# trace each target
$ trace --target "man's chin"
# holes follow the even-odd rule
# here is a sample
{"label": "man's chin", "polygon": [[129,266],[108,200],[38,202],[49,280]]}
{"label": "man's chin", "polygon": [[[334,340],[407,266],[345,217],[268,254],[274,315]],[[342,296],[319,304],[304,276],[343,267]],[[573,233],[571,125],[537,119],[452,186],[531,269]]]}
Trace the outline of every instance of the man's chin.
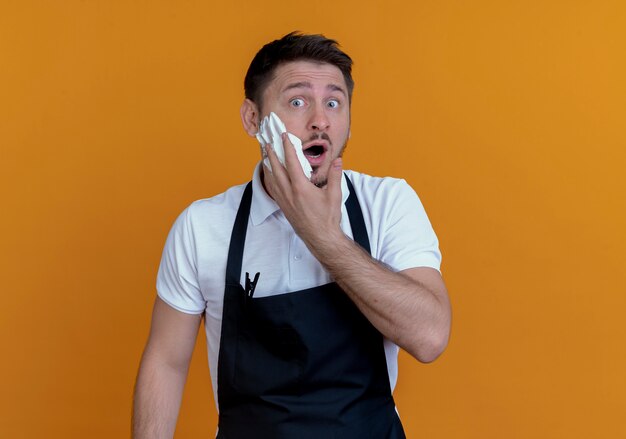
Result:
{"label": "man's chin", "polygon": [[310,181],[316,186],[322,188],[320,187],[324,187],[327,183],[327,176],[325,175],[321,172],[320,171],[319,167],[314,167],[313,170]]}

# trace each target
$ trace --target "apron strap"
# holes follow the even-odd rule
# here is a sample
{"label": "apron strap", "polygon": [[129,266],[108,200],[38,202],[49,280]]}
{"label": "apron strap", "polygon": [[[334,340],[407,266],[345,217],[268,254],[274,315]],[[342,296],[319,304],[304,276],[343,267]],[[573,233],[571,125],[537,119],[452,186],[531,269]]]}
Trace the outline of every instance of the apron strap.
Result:
{"label": "apron strap", "polygon": [[344,173],[350,194],[345,203],[352,230],[354,241],[358,243],[367,253],[371,255],[371,251],[369,239],[364,220],[363,213],[351,181],[345,173]]}
{"label": "apron strap", "polygon": [[[226,273],[226,285],[239,286],[241,273],[244,247],[252,198],[252,182],[249,182],[245,188],[232,231],[228,255]],[[350,193],[345,203],[351,227],[354,240],[366,251],[371,254],[370,244],[361,208],[352,183],[346,174],[344,173],[348,187]]]}
{"label": "apron strap", "polygon": [[226,285],[236,286],[240,286],[240,280],[244,247],[252,198],[252,182],[249,182],[246,186],[243,194],[240,206],[237,213],[231,236],[228,255],[226,273]]}

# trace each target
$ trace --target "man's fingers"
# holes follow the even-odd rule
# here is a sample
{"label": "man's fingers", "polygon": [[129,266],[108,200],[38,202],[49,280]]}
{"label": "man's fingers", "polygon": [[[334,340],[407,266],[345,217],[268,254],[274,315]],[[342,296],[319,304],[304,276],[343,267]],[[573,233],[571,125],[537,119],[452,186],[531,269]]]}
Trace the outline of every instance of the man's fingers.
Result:
{"label": "man's fingers", "polygon": [[330,167],[328,176],[327,189],[331,198],[332,203],[336,202],[340,202],[342,195],[341,191],[342,171],[342,158],[340,157],[333,160]]}
{"label": "man's fingers", "polygon": [[291,180],[300,179],[301,175],[306,179],[304,172],[297,156],[295,148],[289,138],[288,134],[286,132],[281,134],[283,143],[283,147],[285,156],[285,166],[289,174]]}
{"label": "man's fingers", "polygon": [[275,181],[280,184],[286,183],[289,179],[285,169],[282,164],[279,160],[272,146],[268,144],[265,146],[265,150],[271,165],[271,172]]}
{"label": "man's fingers", "polygon": [[268,193],[273,199],[274,197],[274,192],[273,188],[274,184],[274,177],[271,170],[269,168],[264,161],[262,165],[263,167],[263,180],[264,186]]}
{"label": "man's fingers", "polygon": [[[273,172],[270,168],[271,165],[267,163],[264,159],[262,162],[263,170],[263,182],[266,189],[271,197],[274,198],[275,189],[274,188],[276,184],[276,179]],[[268,148],[267,144],[264,148],[266,156],[270,161],[269,156]],[[274,169],[273,165],[271,169]]]}

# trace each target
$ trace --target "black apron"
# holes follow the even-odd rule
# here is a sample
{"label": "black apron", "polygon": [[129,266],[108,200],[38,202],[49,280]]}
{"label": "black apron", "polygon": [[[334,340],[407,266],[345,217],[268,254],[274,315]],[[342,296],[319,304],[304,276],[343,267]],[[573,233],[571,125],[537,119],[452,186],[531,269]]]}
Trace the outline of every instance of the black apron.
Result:
{"label": "black apron", "polygon": [[[245,290],[240,283],[243,252],[252,196],[252,187],[250,182],[245,189],[232,232],[227,263],[221,336],[218,365],[219,439],[401,439],[405,437],[391,393],[382,336],[364,316],[336,283],[268,297],[254,298],[253,294],[257,279],[247,281]],[[360,207],[350,180],[346,177],[350,191],[346,206],[355,241],[370,253],[369,241]]]}

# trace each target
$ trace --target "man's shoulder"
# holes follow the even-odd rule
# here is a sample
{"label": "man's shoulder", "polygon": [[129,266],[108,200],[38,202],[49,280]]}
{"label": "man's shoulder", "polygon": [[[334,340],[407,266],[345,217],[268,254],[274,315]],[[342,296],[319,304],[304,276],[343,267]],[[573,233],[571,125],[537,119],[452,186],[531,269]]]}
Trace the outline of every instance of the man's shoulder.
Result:
{"label": "man's shoulder", "polygon": [[188,209],[195,213],[214,210],[215,209],[222,211],[229,208],[233,208],[237,209],[241,200],[242,195],[247,183],[231,186],[223,192],[209,197],[196,200],[189,205]]}
{"label": "man's shoulder", "polygon": [[193,230],[209,232],[221,232],[224,227],[231,227],[242,197],[246,183],[230,187],[223,192],[213,196],[196,200],[187,206],[180,215],[178,221],[186,224]]}
{"label": "man's shoulder", "polygon": [[357,195],[369,196],[373,196],[377,197],[382,196],[389,196],[398,193],[413,192],[413,190],[405,179],[387,176],[383,177],[374,176],[351,170],[345,170],[346,175],[350,180],[355,188]]}

